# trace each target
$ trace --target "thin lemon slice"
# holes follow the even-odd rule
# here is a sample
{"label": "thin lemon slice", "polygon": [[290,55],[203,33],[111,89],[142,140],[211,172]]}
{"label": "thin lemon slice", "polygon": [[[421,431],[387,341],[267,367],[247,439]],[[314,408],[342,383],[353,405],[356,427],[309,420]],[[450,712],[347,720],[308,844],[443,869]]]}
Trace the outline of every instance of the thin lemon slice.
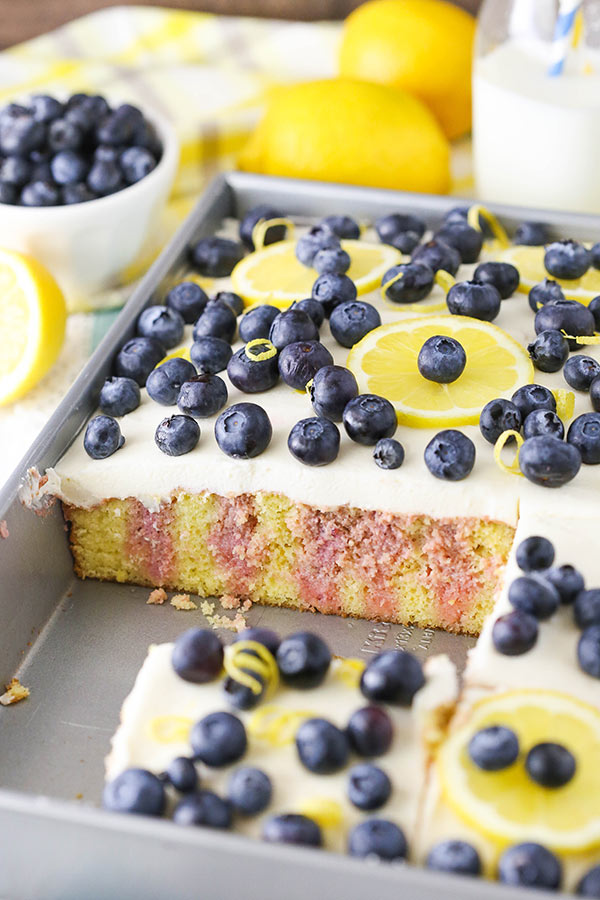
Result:
{"label": "thin lemon slice", "polygon": [[[444,315],[431,315],[402,321],[379,327],[368,334],[350,351],[347,364],[357,379],[360,391],[384,396],[394,405],[399,423],[415,427],[432,427],[477,424],[482,407],[496,397],[510,397],[520,385],[533,382],[534,370],[526,350],[508,334],[492,324],[467,317]],[[427,380],[419,373],[417,362],[419,352],[425,341],[435,335],[450,336],[460,342],[466,352],[467,362],[462,375],[451,384],[440,384]]]}
{"label": "thin lemon slice", "polygon": [[[272,244],[247,256],[236,265],[231,276],[233,290],[243,298],[247,306],[258,303],[268,303],[284,309],[292,302],[311,296],[312,287],[319,274],[313,269],[302,265],[297,259],[295,253],[296,241],[289,240]],[[346,274],[354,281],[359,295],[369,292],[379,286],[386,271],[403,260],[402,254],[392,246],[355,240],[342,240],[341,244],[351,257],[351,266]]]}
{"label": "thin lemon slice", "polygon": [[[438,755],[437,764],[444,798],[458,816],[500,844],[529,840],[538,842],[556,851],[582,851],[600,843],[600,710],[561,693],[539,690],[521,690],[499,694],[475,704],[468,721],[443,744]],[[486,772],[475,766],[468,756],[467,746],[475,731],[490,725],[502,725],[514,730],[519,740],[521,755],[512,766],[497,772]],[[545,741],[557,742],[566,746],[576,758],[576,774],[564,787],[553,789],[544,788],[532,781],[525,770],[524,756],[535,745]]]}
{"label": "thin lemon slice", "polygon": [[520,284],[518,290],[527,294],[533,286],[547,278],[551,278],[560,284],[567,299],[577,300],[586,305],[595,297],[600,294],[600,270],[591,267],[581,278],[568,280],[555,278],[548,273],[544,265],[544,246],[537,246],[517,245],[504,250],[497,254],[498,259],[511,263],[516,266],[520,274]]}
{"label": "thin lemon slice", "polygon": [[46,374],[57,358],[63,343],[66,323],[66,307],[62,292],[48,271],[32,257],[13,251],[0,249],[0,334],[3,338],[0,356],[0,405],[5,405],[23,396]]}

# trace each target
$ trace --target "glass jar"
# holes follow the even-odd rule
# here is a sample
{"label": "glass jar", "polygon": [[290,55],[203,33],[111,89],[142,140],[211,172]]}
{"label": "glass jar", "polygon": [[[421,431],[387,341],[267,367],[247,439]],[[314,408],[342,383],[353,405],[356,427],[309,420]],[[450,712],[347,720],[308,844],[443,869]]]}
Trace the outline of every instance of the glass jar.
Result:
{"label": "glass jar", "polygon": [[[584,0],[562,51],[553,39],[560,4],[555,0],[484,0],[479,16],[473,74],[473,135],[474,169],[478,197],[487,201],[600,214],[600,0]],[[557,58],[565,60],[561,74],[550,74],[551,65]]]}

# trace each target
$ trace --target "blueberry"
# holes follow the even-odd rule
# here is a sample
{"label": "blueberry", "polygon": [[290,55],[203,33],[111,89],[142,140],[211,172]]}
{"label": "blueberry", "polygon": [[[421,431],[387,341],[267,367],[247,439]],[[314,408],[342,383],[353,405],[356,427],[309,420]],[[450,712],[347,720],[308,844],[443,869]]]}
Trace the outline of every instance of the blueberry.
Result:
{"label": "blueberry", "polygon": [[182,384],[177,400],[178,407],[182,413],[197,418],[203,418],[213,416],[226,405],[228,398],[228,392],[225,382],[217,375],[201,374],[194,376]]}
{"label": "blueberry", "polygon": [[581,244],[572,240],[560,240],[548,244],[545,249],[544,264],[547,271],[556,278],[567,279],[576,279],[582,277],[591,265],[591,253]]}
{"label": "blueberry", "polygon": [[124,150],[120,157],[120,167],[127,184],[133,184],[139,181],[148,175],[152,170],[156,168],[157,161],[153,155],[148,149],[137,146],[131,146]]}
{"label": "blueberry", "polygon": [[122,772],[112,781],[105,786],[102,797],[103,807],[113,812],[160,816],[164,813],[166,805],[166,796],[164,786],[158,777],[145,769],[137,768],[129,768]]}
{"label": "blueberry", "polygon": [[519,286],[520,280],[520,275],[518,269],[510,263],[498,262],[491,262],[484,262],[477,266],[473,275],[473,281],[480,284],[490,284],[494,286],[500,295],[501,299],[506,299],[512,296]]}
{"label": "blueberry", "polygon": [[0,151],[6,155],[24,155],[43,146],[45,140],[46,130],[44,123],[38,121],[27,111],[8,120],[3,119],[0,123]]}
{"label": "blueberry", "polygon": [[392,786],[388,775],[380,768],[368,763],[363,763],[353,767],[348,774],[348,798],[353,805],[360,809],[369,811],[381,808],[387,801],[391,794]]}
{"label": "blueberry", "polygon": [[214,236],[200,239],[190,247],[190,260],[195,269],[204,276],[217,278],[229,276],[237,264],[243,257],[244,253],[241,244],[224,238]]}
{"label": "blueberry", "polygon": [[165,348],[169,349],[177,345],[182,340],[184,332],[184,321],[178,312],[166,306],[157,305],[146,308],[139,316],[137,322],[137,331],[140,336],[157,339]]}
{"label": "blueberry", "polygon": [[544,572],[544,578],[554,585],[559,594],[562,604],[572,604],[579,592],[584,590],[585,584],[583,577],[580,572],[570,565],[563,565],[559,567],[551,568]]}
{"label": "blueberry", "polygon": [[558,592],[550,582],[545,581],[542,577],[528,576],[523,576],[515,579],[509,587],[508,598],[513,607],[534,617],[539,620],[546,620],[554,614],[560,605],[560,598]]}
{"label": "blueberry", "polygon": [[326,273],[317,278],[312,287],[312,298],[318,300],[323,306],[325,317],[329,318],[334,308],[341,303],[355,300],[357,296],[357,291],[354,283],[346,274]]}
{"label": "blueberry", "polygon": [[476,766],[485,771],[500,771],[514,764],[519,754],[519,742],[516,734],[508,728],[500,725],[492,725],[477,731],[470,740],[468,746],[469,757]]}
{"label": "blueberry", "polygon": [[151,399],[163,405],[174,405],[177,401],[181,385],[197,375],[193,364],[180,357],[175,357],[167,360],[150,372],[146,381],[146,389]]}
{"label": "blueberry", "polygon": [[280,314],[280,310],[276,307],[267,304],[263,304],[247,311],[240,320],[239,327],[239,338],[245,342],[261,338],[268,338],[271,326],[275,318]]}
{"label": "blueberry", "polygon": [[237,761],[245,754],[247,747],[247,740],[245,728],[240,719],[228,712],[213,712],[204,717],[193,726],[190,735],[190,741],[194,756],[208,766],[213,767],[219,767],[228,765]]}
{"label": "blueberry", "polygon": [[212,336],[200,337],[190,348],[190,356],[199,373],[210,374],[216,374],[226,369],[229,362],[232,356],[232,350],[230,344],[226,341],[220,338]]}
{"label": "blueberry", "polygon": [[231,775],[228,782],[228,798],[235,811],[244,816],[256,815],[266,809],[272,798],[272,785],[269,776],[261,769],[250,767],[242,767],[235,770]]}
{"label": "blueberry", "polygon": [[160,450],[168,456],[178,456],[186,454],[195,448],[200,438],[200,428],[194,419],[186,415],[176,415],[163,419],[157,427],[155,434],[155,442]]}
{"label": "blueberry", "polygon": [[84,182],[88,173],[89,165],[81,154],[72,150],[64,150],[56,153],[52,158],[50,162],[50,167],[53,179],[58,184],[63,185]]}
{"label": "blueberry", "polygon": [[18,197],[16,188],[11,184],[0,182],[0,203],[12,205],[16,205]]}
{"label": "blueberry", "polygon": [[566,299],[562,288],[556,281],[546,278],[542,282],[535,285],[530,289],[528,296],[529,307],[535,312],[540,308],[547,303]]}
{"label": "blueberry", "polygon": [[281,677],[285,683],[296,689],[308,689],[318,687],[324,680],[331,662],[331,653],[327,645],[318,635],[308,632],[297,632],[283,639],[277,651],[277,661]]}
{"label": "blueberry", "polygon": [[133,138],[136,128],[143,119],[142,114],[138,108],[129,104],[123,104],[103,118],[96,129],[96,138],[99,143],[116,144],[129,143]]}
{"label": "blueberry", "polygon": [[532,221],[525,221],[518,226],[513,239],[513,243],[519,245],[538,246],[542,246],[549,242],[550,238],[549,228],[543,223]]}
{"label": "blueberry", "polygon": [[368,333],[381,325],[381,319],[378,310],[371,304],[360,301],[350,301],[338,305],[332,312],[330,318],[330,327],[332,335],[341,346],[351,348],[363,338]]}
{"label": "blueberry", "polygon": [[525,768],[530,778],[538,784],[546,788],[560,788],[567,784],[574,776],[576,767],[575,759],[569,750],[561,744],[550,742],[544,742],[536,745],[529,750],[525,760]]}
{"label": "blueberry", "polygon": [[558,438],[562,440],[564,437],[564,425],[556,413],[548,410],[534,410],[526,418],[523,428],[523,434],[526,439],[540,435],[550,435]]}
{"label": "blueberry", "polygon": [[574,355],[566,361],[563,371],[563,375],[567,384],[575,390],[582,391],[588,391],[593,381],[600,373],[600,365],[594,358],[587,356]]}
{"label": "blueberry", "polygon": [[457,222],[443,225],[435,234],[433,238],[441,240],[458,251],[460,255],[462,263],[467,264],[471,264],[476,262],[481,252],[483,241],[483,233],[469,226],[467,222]]}
{"label": "blueberry", "polygon": [[288,447],[292,455],[298,460],[306,465],[317,466],[329,464],[336,459],[339,451],[340,437],[339,431],[336,425],[326,418],[310,417],[299,421],[291,429],[288,439]]}
{"label": "blueberry", "polygon": [[465,350],[458,341],[448,336],[438,335],[429,338],[425,341],[419,352],[417,364],[420,374],[426,379],[439,383],[450,383],[458,379],[464,370],[467,360]]}
{"label": "blueberry", "polygon": [[572,480],[577,474],[580,468],[582,460],[580,450],[571,443],[566,443],[558,438],[546,435],[540,435],[526,440],[519,451],[519,465],[523,475],[536,484],[547,487],[554,488],[562,486]]}
{"label": "blueberry", "polygon": [[373,451],[373,457],[377,465],[381,468],[390,470],[399,468],[403,463],[405,456],[405,452],[401,443],[392,438],[382,438],[376,444]]}
{"label": "blueberry", "polygon": [[596,376],[592,381],[590,388],[590,398],[593,409],[597,412],[600,412],[600,377]]}
{"label": "blueberry", "polygon": [[298,814],[284,814],[271,817],[264,822],[261,835],[263,840],[270,843],[277,843],[301,845],[316,847],[321,847],[323,842],[321,830],[318,824],[308,817]]}
{"label": "blueberry", "polygon": [[198,785],[198,774],[193,760],[187,757],[180,756],[175,758],[170,762],[165,771],[165,778],[179,793],[189,793],[196,790]]}
{"label": "blueberry", "polygon": [[295,343],[287,344],[281,351],[278,358],[279,373],[283,381],[289,386],[299,391],[303,391],[308,383],[320,369],[333,364],[333,359],[328,349],[318,341],[301,341]]}
{"label": "blueberry", "polygon": [[440,239],[433,239],[415,249],[410,260],[414,263],[424,263],[435,272],[442,270],[446,271],[454,277],[461,263],[461,258],[458,251]]}
{"label": "blueberry", "polygon": [[126,342],[117,355],[115,362],[115,373],[119,376],[132,377],[140,387],[144,386],[148,375],[167,353],[164,346],[155,338],[135,337]]}
{"label": "blueberry", "polygon": [[497,618],[492,627],[492,640],[496,650],[503,655],[512,656],[521,655],[531,650],[537,640],[539,627],[536,618],[518,609]]}
{"label": "blueberry", "polygon": [[216,293],[214,300],[223,303],[231,309],[236,317],[242,314],[244,307],[244,303],[241,297],[233,291],[220,291]]}
{"label": "blueberry", "polygon": [[[585,306],[577,301],[569,300],[549,302],[541,307],[536,313],[534,323],[536,334],[549,330],[564,331],[566,335],[574,337],[581,336],[592,336],[595,331],[595,320],[592,312]],[[568,338],[568,343],[571,350],[581,349],[575,340]]]}
{"label": "blueberry", "polygon": [[90,420],[86,428],[84,439],[84,448],[89,456],[94,459],[104,459],[110,456],[123,446],[125,439],[121,433],[119,425],[115,419],[106,415],[98,415]]}
{"label": "blueberry", "polygon": [[186,324],[194,324],[204,310],[208,302],[208,297],[204,290],[197,284],[191,281],[182,281],[173,287],[166,296],[165,301],[166,306],[178,313]]}
{"label": "blueberry", "polygon": [[448,309],[451,314],[467,316],[485,321],[491,321],[496,318],[500,311],[501,303],[500,294],[493,284],[480,284],[473,281],[455,282],[448,292],[446,299]]}
{"label": "blueberry", "polygon": [[99,96],[90,96],[83,94],[75,96],[68,101],[65,117],[68,121],[73,122],[79,126],[83,132],[88,133],[94,129],[98,121],[109,113],[109,107],[103,97]]}
{"label": "blueberry", "polygon": [[121,190],[125,186],[120,169],[115,163],[106,161],[95,161],[92,165],[87,176],[87,187],[99,196],[106,196]]}
{"label": "blueberry", "polygon": [[552,392],[544,386],[537,384],[527,384],[517,389],[512,396],[511,401],[518,409],[524,422],[530,413],[537,409],[548,410],[556,412],[556,401]]}
{"label": "blueberry", "polygon": [[252,641],[261,644],[268,649],[271,654],[275,656],[280,645],[281,640],[278,634],[271,629],[264,627],[248,627],[235,634],[232,640],[232,644],[242,641]]}
{"label": "blueberry", "polygon": [[600,625],[600,589],[591,589],[589,590],[581,590],[576,597],[574,603],[574,616],[576,624],[580,629],[584,629],[594,625]]}
{"label": "blueberry", "polygon": [[393,737],[393,727],[390,717],[382,708],[375,706],[366,706],[355,711],[350,718],[346,731],[352,750],[361,757],[373,757],[385,754],[390,748]]}
{"label": "blueberry", "polygon": [[278,350],[282,350],[286,345],[302,341],[318,341],[319,331],[313,320],[307,313],[296,307],[291,307],[277,315],[273,321],[269,333],[269,339]]}
{"label": "blueberry", "polygon": [[43,180],[35,180],[25,185],[20,195],[19,200],[20,205],[30,207],[46,207],[59,205],[61,198],[59,190],[52,182]]}
{"label": "blueberry", "polygon": [[596,678],[600,678],[600,625],[594,625],[585,629],[578,641],[577,650],[578,661],[581,669],[589,675]]}
{"label": "blueberry", "polygon": [[[470,206],[464,206],[460,207],[454,207],[447,212],[444,217],[444,222],[451,224],[468,221],[468,218],[470,210]],[[489,224],[485,217],[481,213],[478,217],[478,225],[485,238],[493,237]]]}
{"label": "blueberry", "polygon": [[449,429],[438,432],[425,448],[424,459],[427,467],[434,476],[443,480],[458,481],[467,477],[472,470],[475,462],[475,446],[469,437],[457,430]]}
{"label": "blueberry", "polygon": [[99,144],[94,151],[93,158],[96,161],[104,161],[118,163],[120,155],[124,148],[117,146],[105,145]]}
{"label": "blueberry", "polygon": [[349,216],[345,215],[331,215],[321,219],[320,225],[328,228],[340,239],[345,239],[358,240],[360,237],[360,230],[359,226],[355,220]]}
{"label": "blueberry", "polygon": [[304,721],[297,730],[295,738],[296,747],[300,761],[309,771],[322,775],[332,774],[341,770],[346,765],[349,754],[349,744],[346,734],[330,722],[321,718],[311,718]]}
{"label": "blueberry", "polygon": [[426,867],[431,870],[467,876],[479,876],[482,871],[482,865],[480,857],[474,846],[462,840],[447,840],[434,845],[428,854],[426,861]]}
{"label": "blueberry", "polygon": [[251,676],[262,685],[260,691],[257,693],[248,686],[243,684],[230,676],[226,676],[223,681],[223,689],[225,696],[230,704],[237,709],[244,710],[252,709],[258,705],[264,697],[264,693],[266,689],[266,685],[262,677],[256,673],[242,667],[242,671]]}
{"label": "blueberry", "polygon": [[420,242],[420,236],[414,231],[407,231],[405,232],[400,232],[389,238],[389,240],[385,242],[399,250],[404,255],[410,256]]}
{"label": "blueberry", "polygon": [[111,377],[105,381],[100,393],[99,402],[100,408],[104,414],[114,417],[124,416],[137,408],[140,403],[140,389],[137,383],[133,379],[124,377]]}
{"label": "blueberry", "polygon": [[313,227],[306,233],[300,237],[296,244],[295,254],[298,260],[304,265],[308,267],[312,267],[317,252],[324,249],[334,249],[339,247],[339,239],[328,227],[321,224]]}
{"label": "blueberry", "polygon": [[328,273],[343,274],[347,272],[351,264],[351,260],[349,255],[343,248],[337,247],[318,250],[314,257],[312,266],[320,275]]}
{"label": "blueberry", "polygon": [[220,449],[227,455],[237,459],[247,459],[255,457],[262,453],[269,445],[272,435],[272,427],[267,413],[257,404],[242,402],[233,405],[220,414],[215,424],[215,438]]}
{"label": "blueberry", "polygon": [[596,296],[598,297],[593,298],[588,305],[588,308],[593,314],[597,331],[600,331],[600,296]]}
{"label": "blueberry", "polygon": [[348,436],[355,442],[372,447],[382,438],[392,437],[397,427],[397,420],[394,408],[387,399],[373,394],[360,394],[349,401],[346,405],[343,412],[343,423]]}
{"label": "blueberry", "polygon": [[511,401],[500,398],[488,402],[484,407],[480,415],[479,427],[483,437],[494,445],[503,432],[509,430],[520,432],[522,425],[522,415],[517,406]]}
{"label": "blueberry", "polygon": [[10,156],[3,159],[0,164],[0,182],[12,185],[17,188],[23,187],[27,182],[31,175],[31,163],[22,157],[16,156]]}
{"label": "blueberry", "polygon": [[269,340],[256,339],[237,351],[231,358],[227,366],[228,377],[234,386],[246,393],[253,393],[265,391],[275,386],[279,379],[278,355],[274,346]]}
{"label": "blueberry", "polygon": [[45,122],[49,122],[61,116],[64,110],[63,104],[51,96],[45,95],[35,95],[30,98],[29,103],[33,117],[38,121]]}
{"label": "blueberry", "polygon": [[392,861],[406,858],[408,851],[407,841],[402,830],[393,822],[382,819],[370,818],[354,827],[348,837],[348,851],[351,856],[361,858],[374,858],[385,861]]}
{"label": "blueberry", "polygon": [[554,561],[555,553],[554,547],[551,541],[544,537],[535,535],[527,538],[520,543],[516,551],[516,560],[517,564],[522,571],[528,573],[534,571],[538,571],[547,569],[551,567]]}
{"label": "blueberry", "polygon": [[584,464],[596,465],[600,463],[600,412],[591,412],[580,415],[574,419],[569,428],[567,436],[567,442],[578,450],[581,455],[581,459]]}
{"label": "blueberry", "polygon": [[343,413],[348,402],[358,395],[358,385],[352,372],[344,367],[335,365],[330,365],[322,368],[316,373],[310,386],[309,391],[313,408],[317,415],[338,422],[342,421]]}
{"label": "blueberry", "polygon": [[229,306],[217,300],[210,300],[206,305],[203,311],[194,326],[193,333],[193,337],[194,341],[206,336],[218,337],[230,343],[234,340],[237,323],[236,316]]}
{"label": "blueberry", "polygon": [[[255,248],[253,236],[253,231],[255,227],[259,222],[264,222],[273,219],[280,219],[285,216],[281,211],[267,204],[261,204],[252,208],[241,218],[239,228],[239,236],[244,245],[252,252]],[[287,230],[286,226],[281,224],[270,226],[264,233],[263,246],[284,240],[286,236]]]}
{"label": "blueberry", "polygon": [[363,695],[370,701],[389,703],[402,706],[410,706],[416,693],[423,687],[425,680],[421,664],[415,656],[405,651],[391,650],[380,653],[369,662],[362,674],[360,684],[360,689]]}
{"label": "blueberry", "polygon": [[133,141],[134,145],[148,149],[157,161],[161,158],[163,149],[162,145],[155,128],[152,123],[144,119],[136,124],[134,128]]}
{"label": "blueberry", "polygon": [[527,349],[535,367],[539,371],[552,373],[560,370],[569,356],[569,344],[560,330],[545,330],[538,334],[535,341],[528,345]]}
{"label": "blueberry", "polygon": [[178,803],[173,812],[173,820],[176,824],[184,826],[195,825],[223,829],[229,829],[232,824],[232,809],[230,803],[224,800],[214,793],[206,789],[188,794]]}
{"label": "blueberry", "polygon": [[319,330],[325,318],[325,313],[323,305],[317,300],[311,297],[312,298],[306,298],[295,303],[295,308],[307,313],[313,321]]}
{"label": "blueberry", "polygon": [[504,884],[549,890],[559,890],[562,878],[562,867],[558,858],[550,851],[539,844],[529,842],[514,845],[505,850],[500,858],[498,865],[498,880]]}
{"label": "blueberry", "polygon": [[416,234],[419,239],[423,237],[426,227],[425,221],[411,214],[393,213],[381,217],[375,221],[374,227],[382,243],[390,244],[397,235],[408,232],[412,232]]}
{"label": "blueberry", "polygon": [[61,194],[63,204],[68,205],[84,202],[87,202],[96,198],[96,194],[89,189],[84,182],[80,183],[68,184],[63,186]]}
{"label": "blueberry", "polygon": [[580,880],[576,888],[576,895],[591,898],[600,898],[600,865],[597,865],[589,870]]}

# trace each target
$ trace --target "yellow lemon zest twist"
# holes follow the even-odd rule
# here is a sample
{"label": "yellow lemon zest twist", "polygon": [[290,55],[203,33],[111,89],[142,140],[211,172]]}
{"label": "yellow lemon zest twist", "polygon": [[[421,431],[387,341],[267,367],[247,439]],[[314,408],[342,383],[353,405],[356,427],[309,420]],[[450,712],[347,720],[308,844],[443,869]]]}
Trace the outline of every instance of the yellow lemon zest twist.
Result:
{"label": "yellow lemon zest twist", "polygon": [[255,250],[261,250],[265,245],[265,241],[267,232],[272,226],[283,225],[290,229],[290,239],[293,238],[294,224],[290,219],[282,217],[281,218],[259,219],[252,230],[252,240],[254,244]]}
{"label": "yellow lemon zest twist", "polygon": [[358,688],[362,674],[367,664],[363,660],[351,658],[340,660],[334,671],[334,675],[348,687],[352,689]]}
{"label": "yellow lemon zest twist", "polygon": [[575,396],[573,392],[565,389],[558,389],[553,392],[556,402],[557,409],[556,412],[560,419],[567,420],[573,416],[575,401]]}
{"label": "yellow lemon zest twist", "polygon": [[[520,449],[524,442],[523,438],[519,432],[510,429],[503,432],[497,440],[494,446],[494,458],[498,466],[505,472],[509,474],[522,475],[519,466],[518,458]],[[501,454],[504,447],[511,437],[514,437],[517,443],[517,449],[515,457],[513,461],[510,465],[506,465],[502,459]]]}
{"label": "yellow lemon zest twist", "polygon": [[335,828],[341,826],[343,819],[343,812],[340,804],[336,801],[326,797],[314,796],[308,798],[299,805],[298,812],[310,818],[323,828]]}
{"label": "yellow lemon zest twist", "polygon": [[435,283],[443,289],[447,294],[450,289],[456,282],[456,279],[449,273],[441,269],[436,272],[434,278]]}
{"label": "yellow lemon zest twist", "polygon": [[281,747],[293,742],[296,732],[304,720],[317,716],[313,711],[305,710],[289,710],[274,704],[262,707],[253,713],[247,725],[247,729],[250,735],[259,740],[263,740],[275,747]]}
{"label": "yellow lemon zest twist", "polygon": [[[279,680],[277,663],[268,649],[262,644],[255,641],[248,640],[237,642],[226,648],[224,659],[224,667],[227,674],[235,681],[247,687],[258,697],[266,687],[267,694],[271,694],[276,690]],[[254,677],[250,672],[256,673],[259,677]]]}
{"label": "yellow lemon zest twist", "polygon": [[502,249],[508,247],[510,244],[506,231],[494,214],[485,207],[479,204],[474,204],[469,208],[467,220],[469,225],[477,231],[481,231],[480,216],[489,225],[493,235],[499,243]]}
{"label": "yellow lemon zest twist", "polygon": [[[262,361],[276,356],[277,350],[273,344],[267,339],[258,338],[250,341],[246,344],[244,349],[247,357],[252,361]],[[255,353],[254,350],[258,346],[266,346],[265,350]]]}
{"label": "yellow lemon zest twist", "polygon": [[154,717],[149,723],[148,728],[149,736],[154,740],[162,744],[181,742],[186,742],[189,738],[189,733],[193,723],[192,719],[186,717],[173,715],[165,715]]}

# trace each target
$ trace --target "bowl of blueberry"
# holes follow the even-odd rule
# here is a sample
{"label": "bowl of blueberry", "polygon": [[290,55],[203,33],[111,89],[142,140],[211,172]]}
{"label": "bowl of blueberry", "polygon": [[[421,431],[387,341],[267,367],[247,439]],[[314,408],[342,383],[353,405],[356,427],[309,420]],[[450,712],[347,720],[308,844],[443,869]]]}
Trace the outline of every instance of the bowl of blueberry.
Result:
{"label": "bowl of blueberry", "polygon": [[94,294],[117,285],[142,253],[173,182],[178,161],[178,144],[172,125],[154,111],[143,111],[128,103],[109,103],[103,96],[78,93],[64,99],[38,94],[0,108],[0,246],[31,254],[53,273],[66,295],[70,309],[94,308]]}

